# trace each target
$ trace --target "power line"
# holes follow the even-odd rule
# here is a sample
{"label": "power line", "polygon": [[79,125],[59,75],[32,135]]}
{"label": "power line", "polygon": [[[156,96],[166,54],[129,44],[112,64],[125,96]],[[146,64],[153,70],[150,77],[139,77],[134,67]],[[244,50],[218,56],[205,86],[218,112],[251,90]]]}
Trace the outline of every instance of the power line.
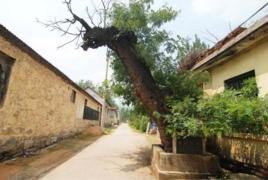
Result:
{"label": "power line", "polygon": [[262,10],[268,5],[268,2],[266,3],[259,9],[254,13],[247,19],[242,23],[238,26],[241,27],[242,26],[246,23],[257,14]]}

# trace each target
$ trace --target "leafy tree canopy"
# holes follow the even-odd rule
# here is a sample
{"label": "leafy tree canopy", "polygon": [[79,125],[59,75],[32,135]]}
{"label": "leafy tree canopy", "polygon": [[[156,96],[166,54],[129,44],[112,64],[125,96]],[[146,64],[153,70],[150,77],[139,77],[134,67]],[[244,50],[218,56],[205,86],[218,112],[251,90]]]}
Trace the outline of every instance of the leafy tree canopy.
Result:
{"label": "leafy tree canopy", "polygon": [[81,88],[85,90],[85,89],[90,88],[94,90],[96,90],[96,86],[94,85],[92,81],[88,80],[79,80],[77,83]]}
{"label": "leafy tree canopy", "polygon": [[[196,73],[192,74],[189,72],[178,72],[179,62],[188,54],[196,50],[200,51],[208,48],[209,47],[196,36],[193,40],[179,36],[173,38],[170,32],[168,32],[161,27],[166,23],[173,20],[177,17],[178,12],[167,6],[163,6],[159,9],[155,10],[152,8],[153,0],[130,0],[129,4],[115,3],[109,13],[110,23],[121,30],[136,32],[138,42],[136,46],[137,51],[144,61],[145,65],[149,67],[156,82],[160,89],[170,98],[180,98],[182,94],[201,93],[199,89],[198,92],[187,92],[190,91],[194,91],[199,88],[193,88],[191,83],[195,81],[199,82],[204,81],[204,76],[200,76]],[[112,54],[112,59],[111,66],[114,71],[113,74],[113,89],[116,94],[123,97],[125,101],[125,104],[132,104],[142,112],[142,105],[133,93],[133,86],[120,59],[114,54]]]}

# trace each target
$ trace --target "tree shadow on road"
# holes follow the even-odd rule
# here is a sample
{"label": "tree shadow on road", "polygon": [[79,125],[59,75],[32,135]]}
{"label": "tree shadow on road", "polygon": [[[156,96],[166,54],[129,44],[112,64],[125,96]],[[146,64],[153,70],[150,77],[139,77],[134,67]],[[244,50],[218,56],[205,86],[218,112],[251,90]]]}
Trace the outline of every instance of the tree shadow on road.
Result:
{"label": "tree shadow on road", "polygon": [[151,157],[151,149],[148,147],[144,147],[146,148],[140,148],[138,152],[130,154],[126,154],[121,157],[128,159],[129,159],[133,161],[133,163],[126,165],[122,168],[119,170],[126,172],[134,171],[138,169],[146,167],[150,165]]}

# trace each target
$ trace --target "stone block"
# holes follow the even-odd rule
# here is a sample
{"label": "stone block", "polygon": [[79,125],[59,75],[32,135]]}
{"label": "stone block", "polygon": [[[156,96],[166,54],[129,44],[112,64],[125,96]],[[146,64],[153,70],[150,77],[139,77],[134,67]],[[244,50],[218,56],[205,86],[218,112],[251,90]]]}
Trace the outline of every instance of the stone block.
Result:
{"label": "stone block", "polygon": [[162,148],[158,145],[153,145],[152,150],[152,160],[151,164],[153,172],[157,180],[192,179],[200,179],[207,178],[210,176],[217,176],[222,173],[221,169],[215,156],[211,154],[206,154],[202,155],[198,154],[182,154],[168,153],[164,152]]}

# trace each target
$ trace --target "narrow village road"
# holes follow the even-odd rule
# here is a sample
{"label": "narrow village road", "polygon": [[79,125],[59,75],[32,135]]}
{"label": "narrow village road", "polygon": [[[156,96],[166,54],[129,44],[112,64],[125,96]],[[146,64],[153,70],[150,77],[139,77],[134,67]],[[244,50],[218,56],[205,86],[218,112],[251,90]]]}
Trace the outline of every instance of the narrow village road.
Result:
{"label": "narrow village road", "polygon": [[46,176],[41,179],[43,180],[152,180],[154,179],[149,168],[150,160],[150,144],[144,135],[135,132],[126,124],[122,124],[111,134],[103,137],[99,139],[94,143],[87,147],[75,156],[50,172]]}

